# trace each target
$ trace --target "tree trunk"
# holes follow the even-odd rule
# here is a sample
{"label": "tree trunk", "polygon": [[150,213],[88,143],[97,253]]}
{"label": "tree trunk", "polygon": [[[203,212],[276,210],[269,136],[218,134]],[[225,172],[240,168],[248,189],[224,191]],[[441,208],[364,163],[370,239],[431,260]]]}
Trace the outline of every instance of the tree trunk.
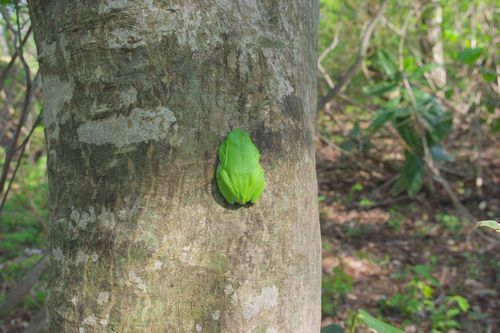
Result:
{"label": "tree trunk", "polygon": [[[277,332],[318,333],[320,321],[320,242],[314,148],[314,131],[316,107],[316,50],[317,0],[173,0],[169,1],[95,0],[30,0],[30,7],[43,78],[45,123],[48,154],[51,262],[47,305],[49,332]],[[214,182],[218,146],[231,128],[245,128],[260,150],[267,183],[262,199],[255,206],[235,207],[226,205]]]}

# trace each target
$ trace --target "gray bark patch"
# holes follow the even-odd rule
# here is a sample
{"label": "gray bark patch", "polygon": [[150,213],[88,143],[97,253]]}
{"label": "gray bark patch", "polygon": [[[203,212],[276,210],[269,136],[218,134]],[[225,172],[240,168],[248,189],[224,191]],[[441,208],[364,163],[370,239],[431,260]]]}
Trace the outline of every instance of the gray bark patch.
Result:
{"label": "gray bark patch", "polygon": [[56,123],[56,127],[50,132],[49,139],[53,138],[57,139],[59,134],[58,121],[59,114],[65,103],[71,101],[73,91],[75,86],[73,82],[67,81],[62,81],[58,76],[52,75],[45,75],[43,78],[43,89],[45,97],[44,108],[44,123],[47,128]]}
{"label": "gray bark patch", "polygon": [[126,116],[121,115],[115,116],[102,120],[93,120],[80,125],[77,131],[79,141],[86,143],[95,145],[112,144],[118,147],[122,147],[130,144],[143,142],[151,140],[158,140],[165,137],[170,126],[176,122],[176,118],[173,112],[167,108],[163,107],[159,107],[154,110],[146,110],[138,108],[133,109],[130,115]]}

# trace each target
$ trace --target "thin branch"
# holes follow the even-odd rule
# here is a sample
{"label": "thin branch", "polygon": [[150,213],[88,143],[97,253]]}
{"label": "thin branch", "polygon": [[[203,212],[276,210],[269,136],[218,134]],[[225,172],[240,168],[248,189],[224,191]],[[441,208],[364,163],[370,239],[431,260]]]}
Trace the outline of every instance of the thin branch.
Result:
{"label": "thin branch", "polygon": [[327,83],[330,89],[334,88],[334,83],[332,79],[329,75],[325,69],[320,62],[319,64],[318,62],[318,68],[319,72],[323,75],[323,77]]}
{"label": "thin branch", "polygon": [[403,33],[402,32],[401,30],[400,30],[394,25],[389,21],[388,21],[386,17],[382,17],[381,19],[384,25],[399,36],[401,37]]}
{"label": "thin branch", "polygon": [[364,31],[361,39],[360,46],[355,62],[341,78],[332,90],[318,102],[318,111],[322,110],[327,103],[334,98],[345,89],[359,69],[367,53],[368,48],[371,37],[386,8],[388,4],[388,0],[385,0],[381,5],[375,16],[370,20]]}
{"label": "thin branch", "polygon": [[14,137],[7,153],[5,159],[0,180],[0,193],[3,193],[6,181],[8,176],[10,164],[12,160],[17,149],[16,148],[17,142],[20,136],[23,127],[30,109],[32,99],[34,91],[33,86],[30,80],[26,87],[25,98],[23,105],[23,108],[21,114],[20,119],[16,127]]}
{"label": "thin branch", "polygon": [[43,110],[42,110],[35,121],[30,131],[26,137],[21,145],[14,150],[16,152],[20,149],[20,153],[12,174],[9,181],[7,188],[2,198],[0,205],[0,216],[2,211],[9,193],[21,163],[22,159],[24,155],[27,144],[30,140],[33,133],[36,128],[41,122],[43,115]]}
{"label": "thin branch", "polygon": [[4,83],[18,56],[22,49],[26,43],[32,31],[32,27],[30,26],[24,37],[21,42],[20,46],[16,48],[16,49],[9,62],[0,74],[0,91],[4,90],[3,89]]}
{"label": "thin branch", "polygon": [[332,40],[332,43],[322,52],[318,58],[318,64],[321,64],[325,57],[337,47],[339,43],[340,26],[337,26],[334,36]]}
{"label": "thin branch", "polygon": [[[24,57],[22,45],[20,45],[18,55],[23,67],[25,74],[26,85],[25,96],[23,107],[14,135],[12,142],[6,154],[1,176],[0,179],[0,192],[2,194],[7,180],[10,165],[16,150],[16,146],[25,122],[30,110],[31,102],[34,90],[33,88],[33,84],[38,77],[38,72],[34,81],[31,81],[30,69]],[[17,31],[20,41],[21,39],[21,28],[19,14],[19,8],[17,2],[15,2],[16,11]]]}
{"label": "thin branch", "polygon": [[319,71],[323,76],[325,80],[330,88],[331,90],[334,86],[334,82],[325,69],[322,64],[321,64],[325,57],[337,47],[339,43],[339,36],[340,30],[339,26],[337,26],[332,42],[320,55],[318,58],[318,69]]}

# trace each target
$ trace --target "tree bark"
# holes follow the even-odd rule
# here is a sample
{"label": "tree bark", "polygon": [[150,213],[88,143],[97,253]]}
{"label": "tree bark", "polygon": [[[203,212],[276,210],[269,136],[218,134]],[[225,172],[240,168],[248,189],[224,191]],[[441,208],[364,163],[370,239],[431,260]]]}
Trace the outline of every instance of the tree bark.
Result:
{"label": "tree bark", "polygon": [[[30,0],[30,8],[43,79],[45,124],[48,158],[50,225],[49,243],[51,259],[47,307],[49,332],[277,332],[318,333],[320,323],[320,240],[315,169],[314,132],[316,105],[316,30],[319,4],[317,0],[173,0],[169,1],[95,0]],[[265,193],[256,205],[243,207],[226,206],[214,183],[218,146],[231,128],[247,129],[261,152],[266,179]]]}
{"label": "tree bark", "polygon": [[425,42],[424,54],[426,54],[431,63],[439,65],[440,67],[435,68],[429,73],[430,79],[437,89],[442,89],[446,85],[447,77],[446,70],[444,66],[444,53],[442,35],[442,23],[443,19],[442,14],[442,9],[438,0],[423,0],[422,4],[425,8],[423,18],[427,28],[427,34]]}

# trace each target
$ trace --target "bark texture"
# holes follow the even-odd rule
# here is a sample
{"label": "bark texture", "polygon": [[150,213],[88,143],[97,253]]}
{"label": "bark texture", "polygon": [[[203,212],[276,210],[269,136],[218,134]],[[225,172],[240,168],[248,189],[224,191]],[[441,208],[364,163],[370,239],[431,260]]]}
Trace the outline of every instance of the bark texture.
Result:
{"label": "bark texture", "polygon": [[444,53],[442,35],[442,9],[439,3],[439,0],[424,0],[423,3],[425,7],[423,18],[427,28],[427,38],[424,44],[426,46],[424,50],[428,57],[431,63],[441,66],[433,69],[430,73],[430,80],[435,84],[436,88],[441,89],[446,85],[447,77],[446,71],[444,67]]}
{"label": "bark texture", "polygon": [[[31,0],[30,7],[43,78],[45,123],[48,152],[51,263],[48,304],[49,332],[188,332],[317,333],[320,329],[320,242],[314,148],[314,120],[316,112],[316,50],[317,0],[144,0]],[[260,149],[267,185],[262,198],[255,206],[232,207],[225,204],[214,183],[218,146],[230,129],[237,127],[247,129]]]}

